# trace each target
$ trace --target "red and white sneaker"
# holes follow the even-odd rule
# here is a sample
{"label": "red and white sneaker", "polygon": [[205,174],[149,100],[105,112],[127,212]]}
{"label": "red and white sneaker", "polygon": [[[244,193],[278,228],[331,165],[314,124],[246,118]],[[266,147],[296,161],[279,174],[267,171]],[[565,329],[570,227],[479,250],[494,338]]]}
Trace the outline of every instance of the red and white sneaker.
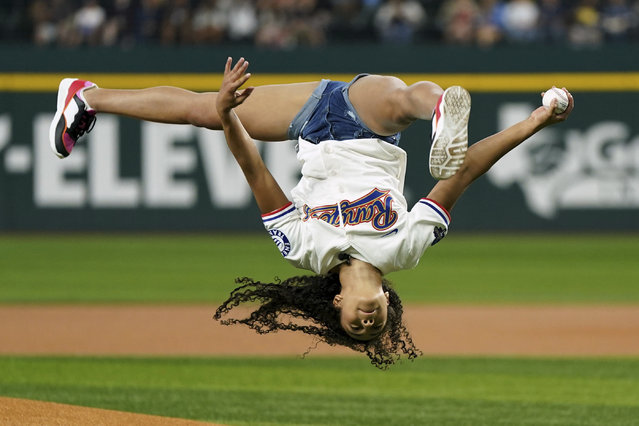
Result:
{"label": "red and white sneaker", "polygon": [[438,101],[432,118],[432,140],[429,158],[429,172],[435,178],[441,180],[450,178],[458,171],[463,163],[468,146],[468,123],[471,105],[471,98],[467,90],[459,86],[453,86],[446,89]]}
{"label": "red and white sneaker", "polygon": [[57,101],[57,111],[51,124],[49,134],[51,147],[56,155],[61,158],[67,157],[71,152],[79,138],[86,133],[90,132],[95,122],[96,111],[89,106],[83,95],[83,91],[89,88],[98,87],[94,83],[87,81],[76,79],[66,78],[61,81],[58,92]]}

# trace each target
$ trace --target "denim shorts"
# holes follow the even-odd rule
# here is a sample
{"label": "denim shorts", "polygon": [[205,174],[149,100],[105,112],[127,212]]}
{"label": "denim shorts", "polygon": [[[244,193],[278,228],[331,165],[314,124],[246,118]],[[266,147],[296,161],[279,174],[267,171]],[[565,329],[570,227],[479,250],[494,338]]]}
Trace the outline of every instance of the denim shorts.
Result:
{"label": "denim shorts", "polygon": [[382,136],[373,132],[363,123],[350,101],[348,95],[348,89],[355,81],[368,74],[359,74],[350,83],[327,80],[322,80],[290,124],[288,132],[289,139],[296,140],[300,137],[305,140],[316,144],[328,140],[342,140],[375,138],[385,141],[394,145],[398,145],[400,137],[400,132],[390,136]]}

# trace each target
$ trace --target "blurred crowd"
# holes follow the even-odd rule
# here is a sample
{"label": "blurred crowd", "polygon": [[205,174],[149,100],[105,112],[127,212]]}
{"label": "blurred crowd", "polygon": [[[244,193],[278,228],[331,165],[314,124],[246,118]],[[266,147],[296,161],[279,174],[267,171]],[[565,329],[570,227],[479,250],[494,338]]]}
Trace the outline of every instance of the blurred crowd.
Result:
{"label": "blurred crowd", "polygon": [[487,46],[499,44],[552,43],[580,46],[596,46],[607,43],[631,43],[639,41],[639,0],[280,0],[3,0],[0,6],[0,42],[27,42],[45,46],[103,45],[107,46],[166,45],[212,45],[224,43],[246,43],[278,49],[294,48],[298,46],[319,46],[347,42],[377,42],[401,44],[418,43],[438,43]]}

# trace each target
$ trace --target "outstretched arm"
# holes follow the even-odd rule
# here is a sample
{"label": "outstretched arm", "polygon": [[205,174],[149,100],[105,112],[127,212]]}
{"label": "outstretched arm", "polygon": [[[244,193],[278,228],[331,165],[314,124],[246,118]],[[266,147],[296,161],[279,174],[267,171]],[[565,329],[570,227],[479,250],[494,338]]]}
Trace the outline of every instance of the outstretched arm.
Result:
{"label": "outstretched arm", "polygon": [[528,118],[500,132],[490,136],[470,146],[461,169],[450,179],[439,181],[427,197],[437,202],[449,211],[451,210],[458,199],[470,184],[477,178],[485,173],[502,157],[538,131],[549,125],[555,124],[563,121],[568,117],[574,106],[573,96],[565,89],[569,99],[569,104],[565,112],[558,115],[553,112],[556,105],[556,100],[550,107],[542,106],[533,111]]}
{"label": "outstretched arm", "polygon": [[228,58],[225,67],[223,81],[216,100],[216,108],[218,112],[229,148],[243,172],[248,183],[251,188],[261,213],[269,213],[287,204],[288,199],[265,165],[254,142],[245,129],[235,112],[234,108],[242,104],[253,91],[253,87],[248,87],[241,91],[238,90],[250,77],[250,73],[246,73],[249,64],[242,57],[232,69],[232,58]]}

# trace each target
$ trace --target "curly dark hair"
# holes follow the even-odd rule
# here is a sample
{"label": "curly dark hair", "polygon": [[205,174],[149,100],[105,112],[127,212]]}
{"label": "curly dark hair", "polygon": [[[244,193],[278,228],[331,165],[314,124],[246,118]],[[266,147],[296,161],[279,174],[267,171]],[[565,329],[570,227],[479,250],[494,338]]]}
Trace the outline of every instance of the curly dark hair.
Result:
{"label": "curly dark hair", "polygon": [[[414,344],[402,320],[403,308],[400,299],[387,280],[382,280],[383,290],[389,293],[388,317],[384,332],[378,337],[369,341],[355,340],[346,333],[340,323],[340,312],[333,305],[334,296],[341,292],[341,285],[337,274],[296,276],[282,281],[276,278],[274,283],[263,283],[246,277],[235,279],[240,286],[231,292],[230,297],[218,308],[213,318],[225,325],[245,324],[260,334],[264,334],[281,330],[301,331],[331,345],[342,345],[367,355],[373,365],[381,369],[386,369],[405,354],[411,361],[422,354]],[[239,305],[253,302],[259,304],[246,319],[221,318]]]}

